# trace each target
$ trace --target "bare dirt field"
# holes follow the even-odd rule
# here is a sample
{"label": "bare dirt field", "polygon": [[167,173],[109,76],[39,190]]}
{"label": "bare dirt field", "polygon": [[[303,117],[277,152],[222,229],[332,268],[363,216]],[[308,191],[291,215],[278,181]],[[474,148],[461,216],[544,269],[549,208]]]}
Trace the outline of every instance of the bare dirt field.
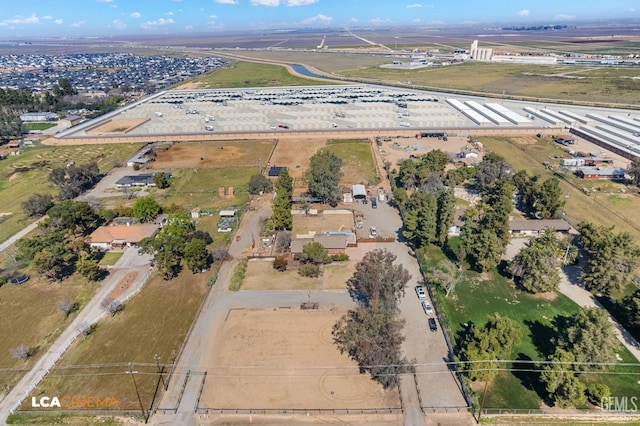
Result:
{"label": "bare dirt field", "polygon": [[109,120],[102,124],[98,126],[87,131],[86,133],[90,135],[95,135],[95,136],[112,133],[121,133],[123,134],[142,124],[148,120],[146,119],[127,119],[118,118]]}
{"label": "bare dirt field", "polygon": [[[397,167],[399,163],[411,157],[409,155],[421,156],[434,149],[439,149],[445,152],[458,153],[462,151],[468,145],[466,136],[457,136],[448,138],[447,142],[434,138],[426,138],[418,139],[410,137],[406,138],[390,138],[390,141],[382,142],[381,153],[381,157],[392,164],[392,168]],[[482,160],[479,157],[478,161]]]}
{"label": "bare dirt field", "polygon": [[326,145],[327,139],[323,138],[312,139],[310,138],[293,138],[289,139],[280,139],[270,162],[270,166],[287,166],[289,169],[289,173],[294,180],[298,180],[302,178],[303,174],[308,167],[310,157]]}
{"label": "bare dirt field", "polygon": [[352,362],[346,354],[341,355],[332,340],[331,331],[334,324],[346,311],[345,307],[330,306],[314,310],[287,309],[271,310],[231,310],[221,331],[215,334],[215,340],[210,342],[212,356],[206,364],[219,367],[209,368],[199,405],[204,408],[289,408],[312,409],[365,408],[400,408],[398,391],[386,391],[366,374],[360,374],[357,365]]}
{"label": "bare dirt field", "polygon": [[[319,232],[324,231],[350,230],[354,225],[354,218],[352,213],[328,214],[320,213],[319,215],[315,216],[301,214],[299,215],[293,215],[293,221],[292,236],[299,234],[305,234],[311,231]],[[311,208],[315,208],[318,206],[314,206]]]}
{"label": "bare dirt field", "polygon": [[298,290],[307,289],[316,289],[318,285],[318,279],[309,277],[300,276],[296,271],[289,269],[286,271],[281,272],[274,270],[272,261],[254,260],[250,260],[248,264],[247,271],[242,286],[242,290],[287,290],[294,289]]}
{"label": "bare dirt field", "polygon": [[321,281],[323,289],[346,289],[347,287],[346,283],[348,279],[352,277],[356,269],[356,265],[360,259],[351,259],[344,262],[337,262],[322,266],[322,274]]}
{"label": "bare dirt field", "polygon": [[233,166],[244,166],[253,165],[258,166],[260,161],[264,167],[276,141],[271,140],[253,141],[216,141],[175,143],[169,150],[158,153],[154,162],[150,164],[151,168],[157,169],[170,168],[221,168]]}

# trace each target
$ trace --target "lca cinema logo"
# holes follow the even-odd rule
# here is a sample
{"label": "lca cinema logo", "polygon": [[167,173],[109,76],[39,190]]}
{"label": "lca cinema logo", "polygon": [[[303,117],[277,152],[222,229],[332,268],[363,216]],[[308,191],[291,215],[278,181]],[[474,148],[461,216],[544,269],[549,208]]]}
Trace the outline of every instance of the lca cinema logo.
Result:
{"label": "lca cinema logo", "polygon": [[65,396],[59,397],[55,396],[51,397],[45,396],[31,398],[31,408],[53,408],[76,409],[92,408],[101,409],[120,409],[119,401],[115,397],[83,396]]}
{"label": "lca cinema logo", "polygon": [[603,411],[615,413],[638,413],[638,397],[634,396],[630,397],[626,396],[612,396],[610,397],[605,397],[601,399],[601,407]]}

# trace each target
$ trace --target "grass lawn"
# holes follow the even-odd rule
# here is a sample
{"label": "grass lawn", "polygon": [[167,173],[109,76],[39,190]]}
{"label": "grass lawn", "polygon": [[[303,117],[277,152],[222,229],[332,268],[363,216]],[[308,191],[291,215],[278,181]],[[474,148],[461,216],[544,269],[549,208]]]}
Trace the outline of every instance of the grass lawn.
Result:
{"label": "grass lawn", "polygon": [[[601,192],[605,190],[618,192],[625,186],[617,183],[598,181],[587,182],[572,175],[555,174],[559,178],[563,193],[567,195],[565,211],[569,219],[576,223],[586,221],[607,226],[615,225],[616,232],[626,231],[640,241],[640,215],[635,213],[640,210],[640,196],[629,194],[612,194]],[[567,157],[565,151],[548,138],[541,140],[535,136],[509,139],[497,137],[483,137],[479,138],[485,147],[507,159],[516,171],[525,170],[530,174],[539,174],[544,181],[555,173],[543,165],[544,161],[559,162],[553,157],[558,156]],[[582,190],[586,187],[590,189],[599,188],[600,192],[594,192],[588,195]]]}
{"label": "grass lawn", "polygon": [[48,129],[56,126],[58,124],[54,123],[48,123],[43,122],[39,123],[23,123],[23,128],[28,131],[40,131]]}
{"label": "grass lawn", "polygon": [[369,140],[358,140],[348,139],[346,140],[330,140],[324,150],[330,151],[343,161],[342,170],[344,175],[340,184],[347,185],[362,183],[367,184],[373,184],[379,181]]}
{"label": "grass lawn", "polygon": [[346,289],[347,287],[346,283],[348,279],[352,277],[356,269],[357,260],[349,260],[344,262],[335,262],[323,266],[322,285],[322,289]]}
{"label": "grass lawn", "polygon": [[10,156],[5,160],[0,162],[0,213],[10,213],[6,215],[0,215],[0,241],[4,241],[32,221],[22,211],[21,203],[35,193],[43,193],[58,194],[48,181],[48,175],[54,168],[65,167],[71,160],[80,165],[93,161],[97,162],[101,173],[107,172],[117,164],[122,162],[140,148],[141,144],[119,144],[113,145],[47,146],[39,146],[23,150],[20,156]]}
{"label": "grass lawn", "polygon": [[[28,369],[32,367],[39,358],[41,354],[46,352],[50,345],[75,317],[73,312],[67,319],[57,310],[57,306],[60,301],[65,300],[78,303],[81,308],[85,305],[92,296],[99,284],[95,283],[88,283],[80,275],[75,275],[60,283],[50,283],[29,272],[30,280],[19,286],[8,284],[0,287],[0,321],[3,325],[0,339],[2,346],[0,353],[0,369],[6,369],[0,377],[0,389],[14,385]],[[35,354],[26,361],[16,360],[11,357],[9,350],[24,343],[35,350]]]}
{"label": "grass lawn", "polygon": [[334,84],[327,82],[319,81],[295,76],[289,73],[285,67],[277,65],[247,62],[237,62],[194,80],[189,84],[194,84],[199,88],[206,89],[229,88],[268,87],[320,85],[325,84]]}
{"label": "grass lawn", "polygon": [[[56,395],[110,397],[116,398],[121,409],[132,410],[140,409],[130,375],[126,374],[129,362],[138,363],[132,367],[137,371],[136,380],[142,402],[146,408],[150,407],[159,377],[154,355],[160,355],[160,364],[170,364],[177,355],[182,343],[206,292],[206,281],[210,274],[191,274],[188,270],[169,282],[154,274],[139,294],[125,304],[123,311],[114,317],[108,317],[99,323],[94,333],[87,337],[79,338],[63,356],[54,369],[33,391],[32,395]],[[22,409],[28,409],[29,404],[25,404]]]}
{"label": "grass lawn", "polygon": [[[257,163],[255,167],[233,167],[210,169],[182,169],[173,171],[173,183],[160,201],[164,205],[175,203],[180,206],[191,208],[199,207],[204,210],[208,209],[217,210],[233,206],[244,206],[249,200],[248,188],[249,180],[252,175],[259,173]],[[222,187],[226,188],[233,187],[234,197],[219,196],[219,189]]]}
{"label": "grass lawn", "polygon": [[[526,361],[544,360],[555,348],[551,342],[556,333],[553,323],[554,318],[561,316],[569,316],[578,312],[580,308],[568,298],[558,293],[549,293],[541,295],[532,295],[515,289],[510,281],[499,274],[495,269],[482,275],[472,272],[467,273],[468,279],[456,288],[453,294],[447,299],[442,292],[435,289],[437,305],[441,313],[445,316],[454,342],[459,339],[466,325],[472,323],[481,326],[487,322],[488,318],[496,314],[513,320],[520,324],[523,334],[521,341],[513,349],[510,359]],[[485,403],[485,408],[539,408],[545,394],[544,387],[539,381],[537,373],[501,371],[489,387]],[[638,376],[627,373],[640,373],[640,369],[631,367],[616,367],[614,371],[621,374],[598,374],[586,373],[581,375],[581,379],[586,382],[599,382],[607,384],[611,389],[612,395],[640,395],[637,384]],[[439,248],[431,247],[426,252],[424,263],[428,269],[446,258]],[[621,346],[617,351],[624,362],[636,362],[631,354]],[[512,368],[531,368],[528,364],[519,364],[515,362]]]}
{"label": "grass lawn", "polygon": [[115,265],[120,258],[121,258],[124,253],[122,252],[104,252],[100,260],[99,265],[102,267],[106,267]]}

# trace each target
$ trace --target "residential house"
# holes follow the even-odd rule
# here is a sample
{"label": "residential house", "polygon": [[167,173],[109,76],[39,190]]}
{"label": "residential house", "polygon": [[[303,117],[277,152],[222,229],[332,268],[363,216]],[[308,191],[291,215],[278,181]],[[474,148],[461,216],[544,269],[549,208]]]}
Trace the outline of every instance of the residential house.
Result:
{"label": "residential house", "polygon": [[89,237],[88,241],[91,247],[102,250],[106,250],[130,247],[137,245],[145,238],[155,236],[159,229],[157,225],[153,224],[134,224],[128,225],[120,225],[102,226],[96,229]]}

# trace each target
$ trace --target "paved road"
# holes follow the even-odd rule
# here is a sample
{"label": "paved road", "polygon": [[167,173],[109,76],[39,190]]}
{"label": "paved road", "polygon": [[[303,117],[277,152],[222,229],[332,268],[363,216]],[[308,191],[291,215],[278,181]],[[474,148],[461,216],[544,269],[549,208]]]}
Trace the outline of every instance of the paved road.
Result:
{"label": "paved road", "polygon": [[[574,266],[564,267],[561,273],[561,282],[559,287],[559,291],[571,299],[577,304],[583,307],[591,307],[604,308],[595,298],[590,292],[583,288],[579,276],[581,272],[581,268]],[[616,336],[635,357],[640,362],[640,345],[626,329],[614,318],[610,316],[610,322],[614,325]]]}
{"label": "paved road", "polygon": [[114,290],[125,276],[132,272],[137,272],[137,276],[127,292],[122,295],[118,300],[125,301],[139,291],[151,274],[149,267],[150,256],[140,256],[132,249],[125,253],[112,269],[110,274],[101,285],[94,296],[53,343],[49,349],[41,357],[34,366],[16,385],[0,403],[0,424],[5,424],[7,416],[19,406],[26,397],[38,384],[80,334],[83,327],[94,323],[107,314],[101,306],[102,301]]}
{"label": "paved road", "polygon": [[1,243],[0,244],[0,252],[3,252],[14,244],[18,239],[22,238],[37,228],[38,224],[48,216],[43,216],[33,223],[27,226],[17,233],[12,236],[8,239]]}

